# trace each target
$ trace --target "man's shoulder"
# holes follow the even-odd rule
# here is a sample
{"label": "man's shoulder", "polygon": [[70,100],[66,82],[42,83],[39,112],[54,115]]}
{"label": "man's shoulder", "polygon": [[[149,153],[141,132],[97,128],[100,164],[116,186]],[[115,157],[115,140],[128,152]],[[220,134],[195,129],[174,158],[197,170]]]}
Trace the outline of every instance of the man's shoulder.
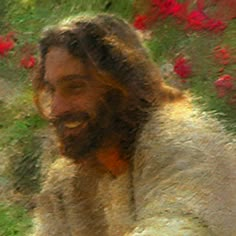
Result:
{"label": "man's shoulder", "polygon": [[136,150],[134,159],[139,160],[144,158],[153,162],[156,159],[158,159],[158,163],[162,162],[166,163],[166,159],[174,160],[176,156],[176,160],[189,160],[197,157],[198,162],[205,161],[210,161],[220,159],[224,156],[229,158],[225,160],[235,159],[235,155],[233,154],[233,150],[236,151],[236,138],[225,130],[222,124],[211,114],[203,111],[199,108],[188,101],[184,101],[165,105],[167,106],[153,110],[149,121],[145,124],[137,142]]}
{"label": "man's shoulder", "polygon": [[[165,105],[152,111],[150,119],[146,124],[143,129],[141,137],[141,140],[146,138],[146,135],[150,139],[159,139],[157,140],[168,138],[173,141],[177,140],[181,140],[181,138],[188,138],[193,140],[200,137],[211,140],[215,137],[219,138],[219,141],[224,138],[228,141],[233,141],[232,135],[226,131],[222,123],[215,118],[214,112],[207,112],[202,109],[188,100]],[[221,138],[218,137],[222,134]]]}

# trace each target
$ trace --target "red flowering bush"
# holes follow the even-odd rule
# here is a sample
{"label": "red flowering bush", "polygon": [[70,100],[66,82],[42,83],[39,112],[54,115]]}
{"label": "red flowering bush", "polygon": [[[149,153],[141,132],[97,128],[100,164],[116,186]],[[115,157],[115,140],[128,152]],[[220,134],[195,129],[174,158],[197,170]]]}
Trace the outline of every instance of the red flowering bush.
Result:
{"label": "red flowering bush", "polygon": [[[177,19],[181,22],[185,29],[195,30],[206,30],[211,31],[216,33],[224,31],[227,26],[227,22],[235,17],[236,17],[236,10],[229,18],[222,17],[216,10],[215,14],[217,18],[212,17],[210,12],[208,13],[205,9],[205,5],[204,0],[197,0],[195,4],[188,0],[180,2],[176,0],[150,0],[149,4],[151,5],[150,10],[144,15],[136,15],[134,23],[134,27],[138,29],[144,30],[148,28],[153,26],[157,21],[161,19],[165,19],[170,16]],[[211,8],[215,8],[218,10],[217,6],[222,7],[221,1],[212,0],[208,2],[207,9]],[[233,3],[227,4],[223,7],[229,9],[232,7]],[[150,22],[147,26],[146,22]]]}
{"label": "red flowering bush", "polygon": [[215,87],[216,87],[217,93],[219,97],[224,97],[230,93],[231,93],[234,88],[234,83],[235,79],[231,76],[227,74],[225,75],[224,75],[218,78],[214,83]]}
{"label": "red flowering bush", "polygon": [[218,46],[214,48],[214,55],[217,62],[222,65],[226,65],[230,63],[232,56],[231,57],[231,52],[226,47],[220,46]]}
{"label": "red flowering bush", "polygon": [[[161,72],[164,78],[168,81],[179,86],[179,81],[183,83],[192,80],[185,86],[180,88],[188,88],[189,85],[195,85],[199,86],[199,81],[207,85],[206,80],[211,81],[211,86],[216,88],[216,93],[219,98],[236,98],[235,79],[228,74],[235,73],[236,57],[232,54],[236,53],[230,46],[224,45],[223,38],[224,34],[231,25],[231,21],[236,19],[236,0],[198,0],[194,1],[186,0],[146,0],[146,4],[150,7],[145,7],[146,11],[142,11],[141,15],[136,15],[134,23],[134,27],[143,31],[147,30],[152,31],[150,35],[154,35],[154,39],[150,44],[157,55],[155,55],[158,60],[162,60],[161,65]],[[167,73],[164,67],[166,62],[174,61],[170,63],[173,69]],[[201,92],[207,91],[204,87]],[[176,76],[181,79],[176,81]],[[215,77],[219,78],[215,81]],[[208,91],[213,91],[210,88]],[[189,55],[187,57],[182,55]],[[196,83],[194,80],[198,80]]]}
{"label": "red flowering bush", "polygon": [[[226,100],[231,104],[236,104],[236,79],[228,74],[223,74],[225,75],[220,76],[214,83],[216,89],[217,95],[220,98],[226,97]],[[232,54],[232,49],[231,51],[228,47],[222,46],[218,46],[214,48],[214,56],[217,63],[222,66],[220,70],[219,69],[220,74],[222,71],[227,70],[230,65],[231,64],[235,64],[235,60]]]}
{"label": "red flowering bush", "polygon": [[172,15],[177,15],[177,14],[181,9],[182,4],[179,3],[175,0],[168,0],[164,1],[160,0],[152,0],[153,9],[152,10],[152,14],[156,15],[156,17],[160,16],[164,18],[169,16]]}
{"label": "red flowering bush", "polygon": [[[218,94],[220,97],[224,97],[226,94],[225,92],[228,91],[232,90],[233,86],[234,86],[233,81],[234,80],[232,76],[228,75],[224,75],[222,76],[216,80],[214,84],[217,89],[220,89],[220,93]],[[224,92],[223,94],[222,91],[224,91]]]}
{"label": "red flowering bush", "polygon": [[23,57],[20,62],[20,65],[26,69],[29,69],[34,67],[36,63],[36,58],[32,55],[27,55]]}
{"label": "red flowering bush", "polygon": [[2,36],[0,34],[0,55],[3,57],[7,55],[9,51],[13,49],[15,47],[15,43],[13,38],[14,34],[12,32],[10,33],[6,34],[8,35]]}
{"label": "red flowering bush", "polygon": [[220,32],[224,31],[226,29],[227,25],[227,24],[220,20],[214,19],[208,19],[208,21],[207,21],[205,26],[204,29],[212,31],[217,33]]}
{"label": "red flowering bush", "polygon": [[[181,56],[182,57],[178,57],[175,61],[174,66],[174,71],[180,78],[185,79],[191,76],[192,74],[192,68],[190,62],[185,58]],[[185,80],[181,81],[184,82],[185,82]]]}
{"label": "red flowering bush", "polygon": [[17,48],[18,45],[16,45],[16,39],[15,32],[9,32],[4,36],[0,36],[0,56],[5,57],[9,57],[8,52],[14,48],[16,48],[15,53],[10,57],[12,61],[20,60],[20,66],[26,69],[29,69],[34,67],[36,63],[36,59],[33,55],[32,53],[34,52],[35,46],[28,43],[24,43],[24,45],[20,48],[22,49]]}
{"label": "red flowering bush", "polygon": [[145,30],[147,29],[148,17],[144,15],[140,15],[136,16],[136,17],[133,24],[134,24],[134,27],[139,30]]}
{"label": "red flowering bush", "polygon": [[192,10],[194,11],[190,12],[187,18],[187,28],[189,28],[193,30],[207,30],[215,32],[219,32],[224,30],[227,27],[225,23],[220,20],[210,18],[210,17],[206,15],[203,11],[199,10]]}
{"label": "red flowering bush", "polygon": [[198,10],[194,10],[191,12],[190,13],[187,18],[187,27],[188,27],[195,30],[200,30],[204,28],[206,23],[207,18],[205,14],[202,14],[204,13]]}

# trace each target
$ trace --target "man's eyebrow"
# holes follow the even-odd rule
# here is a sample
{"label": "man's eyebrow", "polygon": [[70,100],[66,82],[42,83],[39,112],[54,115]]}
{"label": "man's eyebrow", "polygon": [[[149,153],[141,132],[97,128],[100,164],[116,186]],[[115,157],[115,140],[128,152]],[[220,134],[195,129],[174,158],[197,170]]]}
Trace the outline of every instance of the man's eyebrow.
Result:
{"label": "man's eyebrow", "polygon": [[[63,76],[62,77],[58,79],[56,83],[59,84],[68,82],[72,81],[76,81],[87,80],[89,79],[89,76],[88,75],[74,74],[71,74]],[[44,81],[45,83],[50,84],[50,78],[49,80],[46,76],[44,79]]]}
{"label": "man's eyebrow", "polygon": [[75,74],[71,74],[69,75],[63,76],[59,79],[57,83],[63,83],[76,80],[88,80],[89,76],[88,78],[88,75]]}

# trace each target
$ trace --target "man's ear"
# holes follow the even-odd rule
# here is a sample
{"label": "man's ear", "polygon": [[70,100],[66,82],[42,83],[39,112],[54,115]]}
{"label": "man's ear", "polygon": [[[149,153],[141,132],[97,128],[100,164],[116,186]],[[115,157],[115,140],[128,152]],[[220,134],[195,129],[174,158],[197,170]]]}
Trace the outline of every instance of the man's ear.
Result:
{"label": "man's ear", "polygon": [[34,98],[34,102],[40,114],[44,119],[49,120],[50,120],[51,116],[51,108],[52,96],[51,91],[46,88],[47,87],[43,87],[38,90],[37,90],[35,95]]}

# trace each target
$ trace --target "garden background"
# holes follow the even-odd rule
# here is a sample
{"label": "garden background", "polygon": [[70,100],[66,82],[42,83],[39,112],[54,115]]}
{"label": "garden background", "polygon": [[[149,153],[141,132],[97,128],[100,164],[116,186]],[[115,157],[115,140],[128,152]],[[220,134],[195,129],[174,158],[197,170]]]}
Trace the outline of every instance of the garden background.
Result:
{"label": "garden background", "polygon": [[38,63],[37,43],[43,28],[67,17],[87,12],[93,13],[100,12],[114,13],[128,20],[140,34],[151,56],[160,69],[161,74],[166,82],[192,94],[195,102],[201,106],[203,112],[209,111],[221,121],[229,132],[236,132],[236,0],[230,0],[95,0],[1,0],[0,11],[0,161],[0,236],[25,235],[30,231],[32,224],[32,211],[35,205],[35,196],[40,190],[40,182],[43,178],[47,167],[56,155],[56,150],[52,149],[54,140],[50,130],[45,122],[38,116],[32,101],[32,92],[30,79]]}

